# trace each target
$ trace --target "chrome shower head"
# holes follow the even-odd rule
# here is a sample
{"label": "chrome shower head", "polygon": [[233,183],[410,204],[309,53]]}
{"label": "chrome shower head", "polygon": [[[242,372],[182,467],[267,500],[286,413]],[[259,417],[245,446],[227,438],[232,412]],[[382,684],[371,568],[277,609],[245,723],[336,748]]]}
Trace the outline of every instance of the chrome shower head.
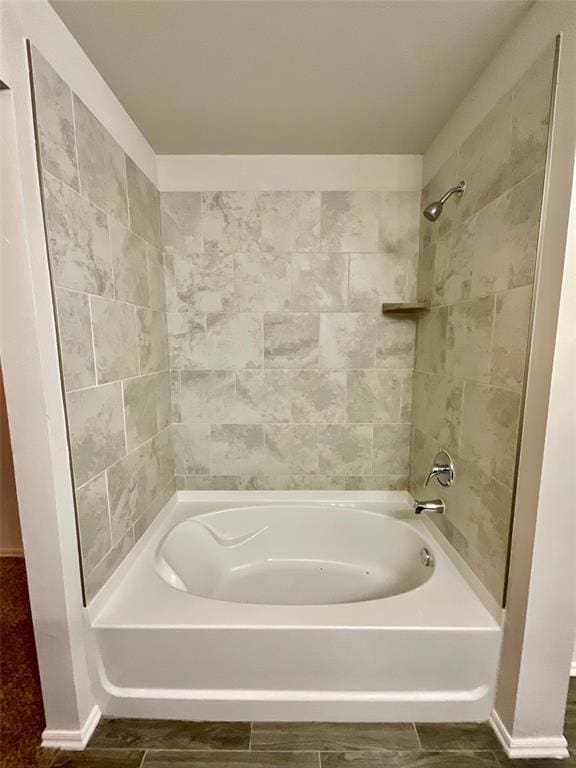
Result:
{"label": "chrome shower head", "polygon": [[465,181],[461,181],[459,184],[451,188],[440,200],[432,202],[423,210],[423,214],[429,221],[434,222],[439,218],[442,212],[444,204],[448,198],[455,194],[460,196],[464,193],[466,185]]}

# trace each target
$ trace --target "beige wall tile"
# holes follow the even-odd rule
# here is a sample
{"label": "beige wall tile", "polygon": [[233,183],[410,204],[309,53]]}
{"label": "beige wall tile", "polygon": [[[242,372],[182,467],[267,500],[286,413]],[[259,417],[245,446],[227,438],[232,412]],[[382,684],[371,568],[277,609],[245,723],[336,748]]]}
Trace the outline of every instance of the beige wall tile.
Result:
{"label": "beige wall tile", "polygon": [[521,78],[514,90],[514,100],[511,157],[511,182],[516,183],[534,172],[537,167],[545,165],[550,113],[552,81],[555,51],[555,44],[548,47]]}
{"label": "beige wall tile", "polygon": [[147,264],[148,280],[150,292],[150,304],[151,308],[164,310],[166,305],[166,295],[164,273],[164,264],[161,250],[154,246],[147,244],[146,252]]}
{"label": "beige wall tile", "polygon": [[496,310],[492,350],[491,371],[490,382],[495,385],[519,391],[523,388],[527,347],[530,325],[532,298],[532,286],[526,286],[499,294],[496,298]]}
{"label": "beige wall tile", "polygon": [[175,268],[178,311],[219,312],[233,309],[234,303],[233,256],[224,254],[212,254],[189,253],[175,256]]}
{"label": "beige wall tile", "polygon": [[170,312],[167,317],[170,368],[175,369],[183,369],[202,368],[206,367],[207,361],[206,330],[206,320],[205,315],[197,313],[176,314]]}
{"label": "beige wall tile", "polygon": [[239,313],[208,314],[206,331],[207,343],[207,364],[209,368],[258,368],[262,366],[263,356],[262,320],[260,315]]}
{"label": "beige wall tile", "polygon": [[49,172],[78,192],[79,184],[71,90],[33,46],[32,48],[32,66],[35,106],[37,118],[40,152],[43,169]]}
{"label": "beige wall tile", "polygon": [[411,256],[407,258],[394,254],[379,253],[365,254],[352,253],[350,260],[349,308],[360,312],[380,312],[382,302],[401,302],[408,299],[416,284],[416,260]]}
{"label": "beige wall tile", "polygon": [[352,476],[345,477],[345,490],[354,491],[373,491],[382,490],[387,491],[406,490],[408,483],[408,474],[392,475]]}
{"label": "beige wall tile", "polygon": [[342,371],[314,371],[301,370],[292,372],[290,381],[291,403],[291,414],[293,422],[306,423],[335,423],[345,421],[346,395],[346,373]]}
{"label": "beige wall tile", "polygon": [[82,195],[86,197],[95,205],[124,224],[128,223],[125,162],[123,150],[79,98],[74,94],[74,113],[81,189]]}
{"label": "beige wall tile", "polygon": [[484,382],[488,382],[490,377],[491,343],[495,308],[495,297],[491,296],[485,298],[456,305],[449,308],[446,353],[446,373],[454,377]]}
{"label": "beige wall tile", "polygon": [[414,363],[416,332],[417,323],[415,317],[383,316],[377,319],[375,324],[376,332],[376,339],[375,362],[377,368],[394,369],[413,369]]}
{"label": "beige wall tile", "polygon": [[266,424],[264,428],[265,452],[265,472],[272,474],[286,474],[313,473],[318,469],[318,429],[315,425],[303,424],[296,425],[286,424]]}
{"label": "beige wall tile", "polygon": [[174,450],[175,468],[176,474],[191,475],[204,475],[210,473],[210,425],[193,423],[172,424],[172,431]]}
{"label": "beige wall tile", "polygon": [[168,427],[172,423],[171,404],[171,376],[169,371],[164,371],[155,375],[156,407],[158,422],[158,429],[162,430]]}
{"label": "beige wall tile", "polygon": [[263,316],[264,350],[264,367],[291,368],[303,368],[316,367],[318,363],[319,329],[319,315],[310,313],[268,313]]}
{"label": "beige wall tile", "polygon": [[150,500],[150,494],[148,476],[148,453],[146,445],[130,453],[108,469],[106,473],[110,503],[110,514],[113,544],[117,545],[131,528],[134,522],[146,509]]}
{"label": "beige wall tile", "polygon": [[235,421],[235,371],[196,371],[182,370],[181,375],[182,421],[186,423],[201,422],[227,422]]}
{"label": "beige wall tile", "polygon": [[372,425],[346,424],[334,424],[319,426],[319,469],[321,473],[332,475],[368,475],[372,473]]}
{"label": "beige wall tile", "polygon": [[173,256],[179,254],[185,256],[203,251],[202,250],[201,207],[201,194],[197,192],[160,192],[160,199],[162,234],[162,245],[166,253]]}
{"label": "beige wall tile", "polygon": [[185,490],[238,490],[238,476],[185,476]]}
{"label": "beige wall tile", "polygon": [[45,209],[48,238],[48,247],[55,284],[59,286],[104,296],[113,296],[114,287],[108,228],[107,216],[49,174],[44,174]]}
{"label": "beige wall tile", "polygon": [[109,219],[110,241],[115,283],[115,298],[143,306],[148,306],[150,301],[149,280],[147,266],[146,242],[134,234],[113,219]]}
{"label": "beige wall tile", "polygon": [[378,207],[379,222],[378,233],[378,250],[388,254],[410,259],[415,261],[418,253],[419,232],[421,212],[420,203],[421,197],[420,192],[410,191],[379,192]]}
{"label": "beige wall tile", "polygon": [[416,337],[415,368],[418,370],[439,373],[444,371],[446,352],[446,342],[448,322],[448,309],[444,307],[426,312],[419,316]]}
{"label": "beige wall tile", "polygon": [[91,386],[96,383],[90,314],[89,299],[87,295],[59,288],[55,292],[56,297],[61,360],[66,391]]}
{"label": "beige wall tile", "polygon": [[375,366],[375,336],[376,318],[362,313],[327,313],[321,315],[320,322],[319,353],[319,365],[323,368],[343,369],[352,368],[370,368]]}
{"label": "beige wall tile", "polygon": [[157,247],[161,246],[160,225],[160,200],[158,191],[147,177],[127,155],[126,159],[126,170],[128,203],[130,222],[130,228],[148,242]]}
{"label": "beige wall tile", "polygon": [[260,253],[248,252],[236,255],[233,260],[234,266],[233,288],[235,308],[240,311],[281,311],[290,309],[290,257],[283,253]]}
{"label": "beige wall tile", "polygon": [[158,430],[156,403],[156,378],[153,374],[123,381],[123,392],[125,421],[127,445],[127,450],[131,451],[152,437]]}
{"label": "beige wall tile", "polygon": [[351,423],[384,423],[399,422],[400,418],[401,396],[401,375],[397,372],[381,370],[356,370],[347,372],[347,421]]}
{"label": "beige wall tile", "polygon": [[242,423],[290,422],[291,416],[290,378],[289,371],[277,370],[237,370],[236,375],[236,397],[234,417],[227,419],[223,418],[219,421],[235,421]]}
{"label": "beige wall tile", "polygon": [[90,299],[95,358],[98,383],[105,383],[123,378],[137,376],[139,371],[137,331],[135,312],[134,307],[123,303],[92,296]]}
{"label": "beige wall tile", "polygon": [[315,253],[311,254],[299,254],[292,257],[292,287],[291,298],[292,308],[298,311],[336,310],[345,308],[348,294],[348,256],[343,254]]}
{"label": "beige wall tile", "polygon": [[512,115],[512,93],[507,93],[492,109],[463,143],[459,151],[459,175],[466,183],[466,190],[459,204],[459,216],[462,221],[476,213],[498,197],[505,191],[510,181],[510,162]]}
{"label": "beige wall tile", "polygon": [[528,178],[479,214],[475,224],[476,230],[473,247],[473,267],[471,296],[479,296],[533,283],[536,255],[543,180],[543,176],[538,172]]}
{"label": "beige wall tile", "polygon": [[221,424],[212,426],[211,434],[212,456],[212,475],[227,475],[252,474],[261,472],[264,465],[264,427],[260,425],[231,425]]}
{"label": "beige wall tile", "polygon": [[327,252],[377,252],[379,241],[379,196],[377,192],[338,192],[322,192],[322,208],[321,217],[322,225],[321,250]]}
{"label": "beige wall tile", "polygon": [[373,469],[374,475],[408,475],[410,458],[411,425],[407,424],[374,424],[373,451]]}
{"label": "beige wall tile", "polygon": [[97,593],[106,582],[123,560],[127,556],[134,545],[135,540],[134,535],[134,530],[132,527],[117,545],[113,547],[103,560],[100,562],[96,568],[85,576],[85,587],[86,597],[88,601],[92,600]]}
{"label": "beige wall tile", "polygon": [[172,418],[172,422],[177,423],[181,421],[181,370],[171,370],[170,373],[171,400]]}
{"label": "beige wall tile", "polygon": [[107,385],[89,388],[69,393],[67,397],[67,406],[72,459],[76,486],[83,485],[125,454],[121,383],[114,383]]}
{"label": "beige wall tile", "polygon": [[432,303],[436,306],[448,305],[465,300],[470,297],[472,271],[472,261],[473,249],[470,244],[474,237],[474,228],[475,218],[461,225],[455,226],[451,234],[436,243],[435,254],[434,283],[432,298]]}
{"label": "beige wall tile", "polygon": [[91,572],[107,553],[112,545],[109,517],[108,498],[105,475],[103,473],[80,488],[76,492],[77,514],[82,560],[87,572]]}
{"label": "beige wall tile", "polygon": [[466,383],[464,397],[461,448],[463,458],[476,462],[484,472],[508,487],[512,486],[514,474],[517,442],[517,435],[520,407],[520,394],[502,389],[473,383]]}
{"label": "beige wall tile", "polygon": [[242,253],[264,251],[293,252],[318,250],[320,215],[320,194],[315,192],[216,192],[202,194],[204,252]]}
{"label": "beige wall tile", "polygon": [[140,366],[142,374],[161,371],[168,369],[168,350],[166,314],[160,311],[141,309],[137,309],[137,325]]}
{"label": "beige wall tile", "polygon": [[436,244],[431,243],[421,248],[418,264],[416,297],[418,301],[422,302],[426,301],[431,302],[434,288],[434,277],[436,253]]}

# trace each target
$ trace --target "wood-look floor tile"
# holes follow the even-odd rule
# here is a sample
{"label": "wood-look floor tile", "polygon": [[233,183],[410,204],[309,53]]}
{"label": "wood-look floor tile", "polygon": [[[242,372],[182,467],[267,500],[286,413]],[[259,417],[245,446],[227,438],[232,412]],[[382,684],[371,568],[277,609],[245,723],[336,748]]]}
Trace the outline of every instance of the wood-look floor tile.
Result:
{"label": "wood-look floor tile", "polygon": [[59,751],[56,757],[50,768],[140,768],[144,755],[144,751],[140,750],[94,749],[88,748],[82,752],[76,751]]}
{"label": "wood-look floor tile", "polygon": [[208,750],[217,749],[247,749],[250,741],[250,722],[192,722],[165,720],[131,719],[103,719],[98,725],[90,742],[90,747],[111,748],[168,749]]}
{"label": "wood-look floor tile", "polygon": [[143,768],[319,768],[318,752],[286,752],[222,751],[205,752],[173,751],[151,751],[146,753]]}
{"label": "wood-look floor tile", "polygon": [[419,743],[413,724],[339,723],[325,723],[305,722],[303,723],[254,723],[251,744],[253,750],[313,750],[347,752],[355,750],[370,751],[390,749],[406,750],[419,748]]}
{"label": "wood-look floor tile", "polygon": [[500,745],[490,725],[486,723],[461,723],[443,724],[415,724],[423,749],[432,751],[453,750],[459,751],[473,750],[500,750]]}
{"label": "wood-look floor tile", "polygon": [[369,753],[359,752],[337,753],[321,753],[321,768],[467,768],[499,768],[495,755],[491,752],[462,752],[392,751],[391,752]]}

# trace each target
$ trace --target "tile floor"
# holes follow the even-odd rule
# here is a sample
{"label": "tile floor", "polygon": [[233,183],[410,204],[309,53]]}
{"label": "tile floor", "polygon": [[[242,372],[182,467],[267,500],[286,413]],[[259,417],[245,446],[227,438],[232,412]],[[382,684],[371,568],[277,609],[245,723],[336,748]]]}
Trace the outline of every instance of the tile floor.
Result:
{"label": "tile floor", "polygon": [[[57,752],[41,768],[179,768],[346,768],[510,768],[514,765],[518,768],[576,768],[576,755],[565,761],[510,761],[502,753],[491,729],[487,724],[421,724],[263,723],[192,723],[169,721],[103,719],[97,728],[85,753]],[[566,734],[571,744],[576,744],[576,681],[571,685],[566,722]]]}

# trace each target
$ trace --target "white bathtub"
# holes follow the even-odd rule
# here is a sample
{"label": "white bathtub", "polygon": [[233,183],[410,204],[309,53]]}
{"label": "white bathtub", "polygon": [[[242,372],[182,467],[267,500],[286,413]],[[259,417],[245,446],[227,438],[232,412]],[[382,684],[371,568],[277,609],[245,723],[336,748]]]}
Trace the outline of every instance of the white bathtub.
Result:
{"label": "white bathtub", "polygon": [[426,520],[414,518],[408,493],[231,492],[180,492],[167,506],[87,610],[88,627],[93,650],[93,676],[103,713],[112,716],[194,719],[400,721],[459,721],[488,719],[492,705],[500,640],[500,627],[482,591],[455,554]]}

